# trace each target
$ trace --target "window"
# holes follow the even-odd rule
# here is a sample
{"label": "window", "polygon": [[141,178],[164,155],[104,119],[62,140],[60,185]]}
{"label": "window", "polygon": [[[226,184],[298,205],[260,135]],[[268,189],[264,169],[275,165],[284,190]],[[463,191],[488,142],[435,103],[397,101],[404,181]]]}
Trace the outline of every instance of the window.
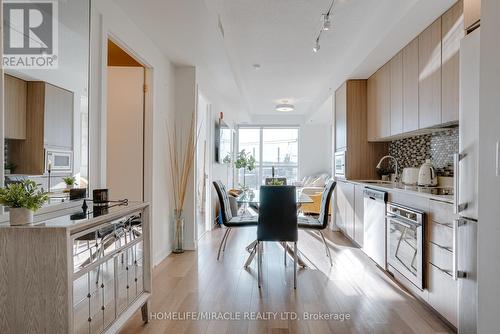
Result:
{"label": "window", "polygon": [[283,177],[287,179],[287,184],[291,184],[297,180],[298,174],[298,144],[299,128],[270,127],[243,127],[238,129],[238,152],[244,149],[246,153],[251,154],[256,160],[256,167],[254,171],[249,172],[242,169],[237,171],[237,180],[238,184],[247,186],[253,189],[257,189],[260,185],[264,184],[265,178],[272,177],[273,166],[274,168],[274,177]]}

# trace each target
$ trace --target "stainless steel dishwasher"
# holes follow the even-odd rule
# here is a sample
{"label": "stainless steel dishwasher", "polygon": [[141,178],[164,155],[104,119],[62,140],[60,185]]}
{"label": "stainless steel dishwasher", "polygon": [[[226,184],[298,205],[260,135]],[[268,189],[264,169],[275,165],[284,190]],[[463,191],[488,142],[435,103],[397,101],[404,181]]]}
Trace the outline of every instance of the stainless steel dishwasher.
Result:
{"label": "stainless steel dishwasher", "polygon": [[386,219],[385,221],[386,212],[387,192],[369,188],[365,188],[364,193],[364,230],[363,251],[382,268],[386,270]]}

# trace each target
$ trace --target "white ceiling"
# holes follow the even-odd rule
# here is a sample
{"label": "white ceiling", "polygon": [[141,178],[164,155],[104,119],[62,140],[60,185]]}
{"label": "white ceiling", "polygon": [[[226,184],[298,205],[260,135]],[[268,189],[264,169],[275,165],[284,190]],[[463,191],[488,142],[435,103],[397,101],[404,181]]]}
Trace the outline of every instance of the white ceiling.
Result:
{"label": "white ceiling", "polygon": [[[130,0],[120,0],[119,4],[174,62],[206,68],[215,90],[238,108],[242,108],[255,117],[271,114],[275,115],[274,106],[284,100],[296,105],[296,109],[292,114],[309,121],[323,121],[330,111],[325,107],[325,102],[342,82],[350,78],[366,78],[453,4],[457,0],[336,0],[332,18],[333,29],[322,34],[320,51],[316,54],[311,51],[321,26],[321,14],[330,6],[330,0],[150,0],[146,1]],[[220,33],[218,27],[219,17],[225,30],[224,39]],[[256,71],[252,65],[258,63],[262,67]]]}

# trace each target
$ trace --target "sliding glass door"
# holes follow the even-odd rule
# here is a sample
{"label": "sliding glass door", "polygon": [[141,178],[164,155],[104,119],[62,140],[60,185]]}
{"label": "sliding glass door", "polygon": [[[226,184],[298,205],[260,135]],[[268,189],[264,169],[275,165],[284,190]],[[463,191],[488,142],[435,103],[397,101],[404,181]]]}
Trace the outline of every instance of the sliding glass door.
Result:
{"label": "sliding glass door", "polygon": [[238,131],[238,152],[243,150],[254,157],[256,161],[255,169],[251,171],[241,169],[237,171],[237,184],[244,185],[256,190],[260,185],[264,184],[265,179],[273,176],[273,168],[274,170],[274,177],[287,178],[287,184],[292,184],[297,181],[298,173],[298,156],[299,152],[298,147],[299,131],[298,127],[241,127]]}

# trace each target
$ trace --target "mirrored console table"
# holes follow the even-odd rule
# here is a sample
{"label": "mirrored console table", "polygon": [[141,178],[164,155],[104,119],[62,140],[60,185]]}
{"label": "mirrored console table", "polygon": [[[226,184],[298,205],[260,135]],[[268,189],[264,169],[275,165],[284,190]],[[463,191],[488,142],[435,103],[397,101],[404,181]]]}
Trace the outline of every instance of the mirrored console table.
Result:
{"label": "mirrored console table", "polygon": [[142,309],[143,321],[148,321],[148,302],[151,292],[151,274],[149,208],[147,203],[129,203],[125,205],[113,205],[102,207],[90,207],[84,211],[79,209],[59,214],[55,212],[52,217],[26,226],[12,227],[7,224],[0,225],[0,333],[116,333],[138,309]]}

